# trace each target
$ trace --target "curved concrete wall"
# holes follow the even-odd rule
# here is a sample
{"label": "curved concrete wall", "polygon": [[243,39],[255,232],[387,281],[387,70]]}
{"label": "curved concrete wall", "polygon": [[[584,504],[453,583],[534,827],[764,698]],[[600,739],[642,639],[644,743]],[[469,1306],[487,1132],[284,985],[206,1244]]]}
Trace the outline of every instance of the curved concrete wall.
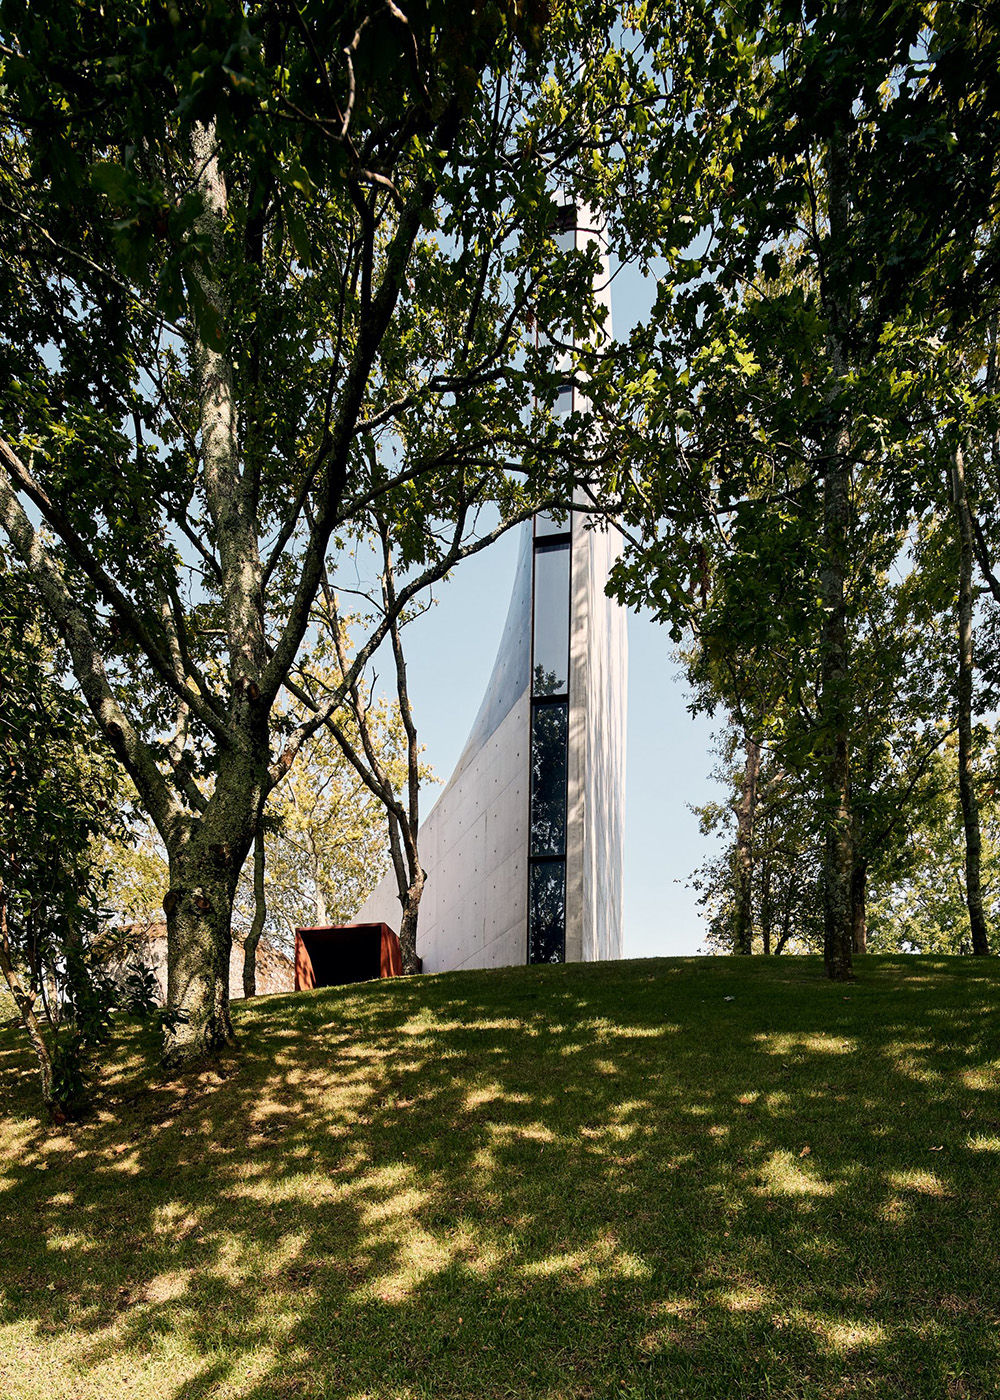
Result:
{"label": "curved concrete wall", "polygon": [[[487,692],[454,773],[419,831],[419,854],[428,878],[421,904],[418,925],[418,949],[426,972],[524,963],[526,951],[530,632],[531,618],[531,528],[525,524],[507,620]],[[355,921],[382,921],[398,929],[400,912],[394,874],[388,874],[358,912]]]}

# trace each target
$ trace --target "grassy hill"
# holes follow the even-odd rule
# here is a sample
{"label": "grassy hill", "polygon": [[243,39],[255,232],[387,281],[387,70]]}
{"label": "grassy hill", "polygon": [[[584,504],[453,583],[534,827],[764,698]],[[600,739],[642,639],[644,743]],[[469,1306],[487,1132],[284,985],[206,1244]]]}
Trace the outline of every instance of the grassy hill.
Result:
{"label": "grassy hill", "polygon": [[124,1039],[93,1119],[68,1130],[43,1128],[33,1115],[35,1084],[14,1028],[0,1029],[0,1394],[7,1400],[281,1400],[295,1396],[382,1400],[459,1397],[798,1397],[980,1397],[1000,1395],[1000,1038],[997,965],[957,959],[866,958],[852,987],[827,984],[816,959],[668,960],[437,976],[262,1000],[236,1008],[241,1044],[216,1071],[162,1083],[151,1070],[153,1047],[139,1033]]}

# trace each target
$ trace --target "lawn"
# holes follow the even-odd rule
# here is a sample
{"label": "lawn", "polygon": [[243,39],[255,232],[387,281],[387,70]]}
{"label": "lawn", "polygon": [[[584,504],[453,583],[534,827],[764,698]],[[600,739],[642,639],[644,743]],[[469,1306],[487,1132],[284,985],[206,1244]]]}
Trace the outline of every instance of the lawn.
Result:
{"label": "lawn", "polygon": [[5,1400],[276,1400],[280,1398],[615,1397],[1000,1397],[1000,1042],[997,964],[946,958],[866,958],[852,986],[827,984],[817,959],[667,959],[426,977],[261,1000],[235,1008],[240,1044],[215,1070],[162,1082],[145,1033],[124,1034],[91,1119],[68,1129],[44,1128],[35,1116],[33,1069],[14,1027],[0,1028],[0,1395]]}

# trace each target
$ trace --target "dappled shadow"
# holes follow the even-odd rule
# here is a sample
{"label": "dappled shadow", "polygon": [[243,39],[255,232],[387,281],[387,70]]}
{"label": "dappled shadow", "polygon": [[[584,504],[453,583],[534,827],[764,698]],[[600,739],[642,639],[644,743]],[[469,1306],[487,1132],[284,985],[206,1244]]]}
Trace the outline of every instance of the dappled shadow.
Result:
{"label": "dappled shadow", "polygon": [[0,1229],[0,1393],[12,1397],[237,1397],[588,1396],[983,1396],[996,1393],[1000,1287],[995,1276],[1000,1170],[1000,1065],[993,963],[868,959],[856,986],[826,984],[816,961],[678,960],[451,975],[264,999],[237,1009],[241,1045],[215,1070],[160,1084],[148,1077],[136,1042],[125,1046],[92,1121],[67,1130],[45,1130],[26,1112],[34,1086],[14,1070],[29,1063],[0,1032]]}

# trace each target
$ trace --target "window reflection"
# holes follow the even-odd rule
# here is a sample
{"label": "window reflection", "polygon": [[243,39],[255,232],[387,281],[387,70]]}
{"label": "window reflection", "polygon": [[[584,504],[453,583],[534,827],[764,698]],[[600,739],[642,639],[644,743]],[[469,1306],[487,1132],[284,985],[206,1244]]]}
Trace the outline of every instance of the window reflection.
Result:
{"label": "window reflection", "polygon": [[533,640],[533,693],[538,696],[568,692],[570,548],[567,542],[553,545],[539,544],[535,549]]}
{"label": "window reflection", "polygon": [[565,960],[565,924],[566,920],[565,881],[565,863],[561,861],[536,863],[531,869],[529,943],[529,963],[559,963]]}
{"label": "window reflection", "polygon": [[546,536],[568,534],[571,529],[571,519],[568,512],[563,513],[561,518],[556,518],[552,512],[539,512],[534,518],[534,531],[536,539]]}
{"label": "window reflection", "polygon": [[561,855],[565,852],[566,824],[568,705],[564,702],[535,706],[532,718],[530,833],[532,855]]}

